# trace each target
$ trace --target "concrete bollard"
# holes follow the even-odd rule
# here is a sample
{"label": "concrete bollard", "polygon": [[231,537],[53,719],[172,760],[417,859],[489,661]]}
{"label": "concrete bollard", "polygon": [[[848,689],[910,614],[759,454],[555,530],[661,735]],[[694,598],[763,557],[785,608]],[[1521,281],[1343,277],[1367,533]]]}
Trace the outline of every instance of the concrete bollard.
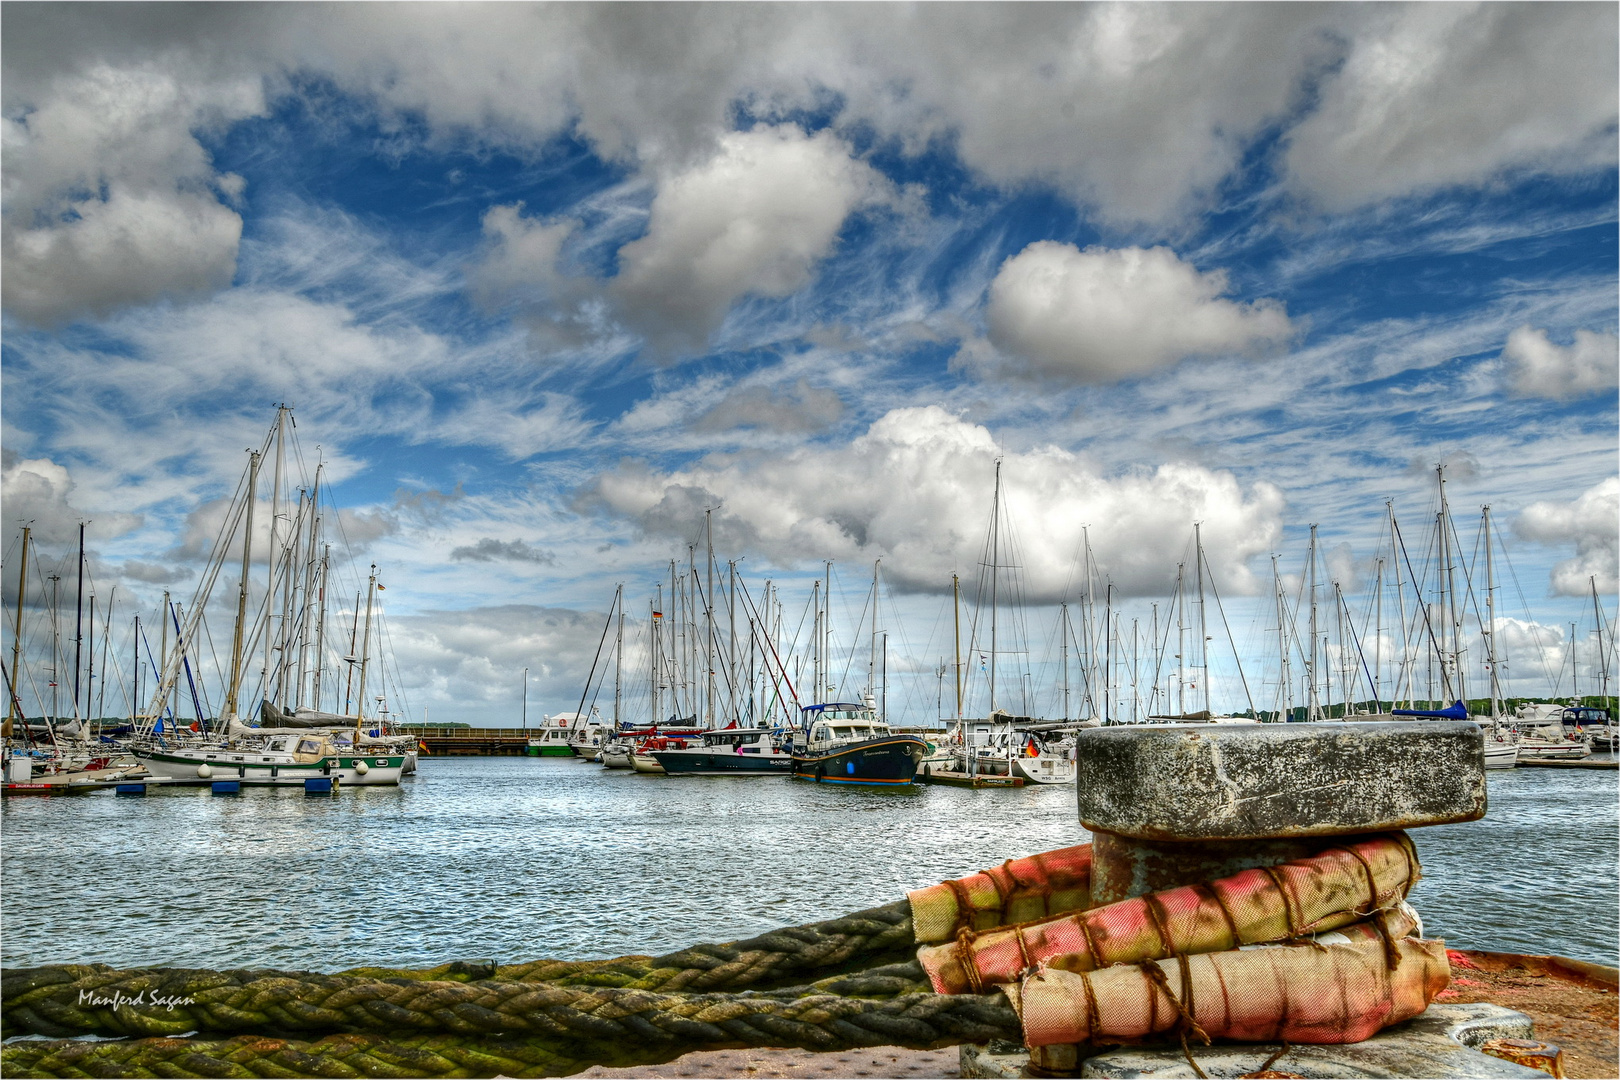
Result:
{"label": "concrete bollard", "polygon": [[1189,724],[1122,726],[1081,731],[1077,747],[1077,788],[1080,823],[1094,833],[1093,903],[1100,904],[1307,856],[1348,836],[1480,819],[1487,812],[1482,730],[1470,721],[1207,725]]}
{"label": "concrete bollard", "polygon": [[[1309,856],[1361,835],[1476,820],[1487,812],[1482,729],[1468,721],[1375,721],[1338,723],[1130,725],[1082,730],[1077,738],[1077,794],[1080,823],[1093,834],[1092,902],[1099,905]],[[1414,1020],[1361,1045],[1310,1048],[1318,1067],[1350,1069],[1309,1075],[1503,1076],[1505,1064],[1468,1049],[1454,1037],[1405,1045],[1399,1028],[1420,1025]],[[1046,1046],[991,1064],[992,1054],[963,1052],[963,1075],[1003,1076],[1024,1065],[1044,1075],[1191,1075],[1179,1050],[1140,1049],[1103,1054],[1097,1046]],[[1358,1049],[1375,1043],[1378,1054],[1404,1056],[1402,1072],[1355,1072]],[[1251,1053],[1232,1051],[1213,1075],[1238,1075],[1255,1067]],[[1529,1020],[1514,1012],[1497,1026],[1521,1031]]]}

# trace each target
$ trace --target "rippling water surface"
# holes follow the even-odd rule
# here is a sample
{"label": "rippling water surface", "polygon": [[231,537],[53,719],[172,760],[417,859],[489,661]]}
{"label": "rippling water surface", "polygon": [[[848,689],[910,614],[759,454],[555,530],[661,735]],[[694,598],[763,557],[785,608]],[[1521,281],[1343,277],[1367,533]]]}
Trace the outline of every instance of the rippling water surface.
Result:
{"label": "rippling water surface", "polygon": [[[899,899],[905,891],[1021,855],[1081,842],[1072,788],[865,790],[816,786],[777,778],[663,778],[609,770],[568,759],[424,758],[418,775],[396,788],[353,788],[326,799],[286,790],[247,789],[238,797],[212,797],[204,788],[156,791],[141,799],[98,794],[3,800],[3,964],[62,962],[338,969],[362,965],[428,965],[451,959],[585,958],[669,950],[688,943],[736,938]],[[1457,946],[1567,955],[1614,964],[1617,928],[1617,774],[1609,771],[1525,769],[1490,774],[1490,812],[1484,821],[1417,832],[1426,876],[1412,895],[1430,931]]]}

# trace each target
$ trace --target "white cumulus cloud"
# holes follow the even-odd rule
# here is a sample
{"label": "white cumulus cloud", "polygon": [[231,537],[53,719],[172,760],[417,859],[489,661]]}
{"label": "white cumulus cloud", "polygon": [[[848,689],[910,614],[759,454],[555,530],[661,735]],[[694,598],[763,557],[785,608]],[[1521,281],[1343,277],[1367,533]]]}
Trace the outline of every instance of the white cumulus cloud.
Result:
{"label": "white cumulus cloud", "polygon": [[109,540],[141,525],[142,517],[101,507],[80,508],[71,501],[76,485],[68,468],[48,458],[25,458],[7,454],[0,476],[5,534],[15,535],[23,525],[31,525],[33,542],[47,545],[64,544],[76,538],[79,522],[88,522],[87,537]]}
{"label": "white cumulus cloud", "polygon": [[1276,542],[1283,499],[1277,488],[1260,482],[1246,489],[1229,473],[1181,463],[1107,477],[1073,453],[1052,447],[1012,453],[999,445],[987,429],[930,406],[893,410],[848,444],[801,448],[786,454],[729,457],[666,473],[626,465],[597,478],[593,493],[609,510],[635,520],[648,533],[686,538],[712,506],[716,544],[729,550],[755,552],[782,563],[882,558],[890,582],[917,591],[948,590],[953,570],[971,578],[982,556],[998,458],[1029,600],[1045,601],[1076,593],[1076,558],[1086,526],[1096,559],[1122,594],[1150,595],[1167,592],[1179,561],[1186,561],[1194,521],[1200,521],[1211,568],[1222,585],[1243,592],[1255,587],[1246,562]]}
{"label": "white cumulus cloud", "polygon": [[232,202],[242,193],[241,177],[217,173],[193,132],[261,113],[265,105],[259,79],[211,80],[174,67],[151,63],[121,68],[98,63],[81,72],[61,73],[34,96],[18,101],[8,94],[3,130],[5,159],[3,248],[4,304],[9,313],[33,323],[52,324],[166,297],[188,297],[228,286],[234,272],[242,221],[221,199]]}
{"label": "white cumulus cloud", "polygon": [[987,312],[990,340],[1008,359],[968,354],[962,360],[972,366],[1076,383],[1112,381],[1171,365],[1188,356],[1251,353],[1284,343],[1294,332],[1282,304],[1268,298],[1245,304],[1221,297],[1228,285],[1224,271],[1201,272],[1167,248],[1079,249],[1067,243],[1038,241],[1004,263],[990,286]]}
{"label": "white cumulus cloud", "polygon": [[849,146],[828,131],[809,136],[793,124],[725,135],[711,159],[661,180],[651,207],[647,234],[620,249],[621,271],[613,286],[624,319],[657,341],[675,344],[697,344],[718,325],[733,302],[746,295],[784,298],[808,283],[815,263],[829,252],[846,218],[857,206],[880,195],[885,185],[879,174],[851,156]]}
{"label": "white cumulus cloud", "polygon": [[1550,341],[1546,331],[1525,325],[1515,330],[1508,338],[1501,357],[1506,362],[1512,391],[1519,396],[1567,399],[1602,391],[1611,391],[1620,385],[1620,345],[1615,334],[1576,330],[1572,345],[1561,346]]}
{"label": "white cumulus cloud", "polygon": [[1514,531],[1525,539],[1548,544],[1575,544],[1575,555],[1556,564],[1550,574],[1551,590],[1556,595],[1577,596],[1588,595],[1594,582],[1600,594],[1613,595],[1620,586],[1620,478],[1611,477],[1592,487],[1571,502],[1540,501],[1529,505],[1514,522]]}
{"label": "white cumulus cloud", "polygon": [[1458,4],[1368,5],[1358,8],[1343,67],[1323,81],[1321,103],[1291,131],[1285,156],[1290,183],[1326,209],[1337,210],[1443,186],[1476,184],[1510,168],[1528,168],[1556,174],[1615,165],[1617,11],[1612,5]]}

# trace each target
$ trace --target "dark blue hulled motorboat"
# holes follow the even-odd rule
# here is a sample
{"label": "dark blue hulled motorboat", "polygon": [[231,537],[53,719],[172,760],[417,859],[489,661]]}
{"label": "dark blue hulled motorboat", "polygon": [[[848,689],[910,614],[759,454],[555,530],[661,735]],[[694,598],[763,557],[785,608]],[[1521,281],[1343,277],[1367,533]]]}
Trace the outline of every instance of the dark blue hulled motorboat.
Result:
{"label": "dark blue hulled motorboat", "polygon": [[778,747],[769,728],[744,728],[733,727],[701,732],[701,742],[681,747],[649,751],[667,775],[718,775],[735,776],[788,775],[791,763],[790,755]]}
{"label": "dark blue hulled motorboat", "polygon": [[792,746],[792,775],[796,778],[828,783],[883,786],[912,784],[919,764],[927,751],[927,743],[916,735],[894,734],[869,705],[850,703],[825,703],[802,708],[800,727],[795,731]]}

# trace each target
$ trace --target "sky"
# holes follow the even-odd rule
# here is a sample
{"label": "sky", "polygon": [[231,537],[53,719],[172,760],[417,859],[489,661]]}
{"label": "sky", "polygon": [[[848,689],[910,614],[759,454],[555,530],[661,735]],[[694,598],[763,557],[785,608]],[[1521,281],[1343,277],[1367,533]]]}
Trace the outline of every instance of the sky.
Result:
{"label": "sky", "polygon": [[[831,572],[832,696],[855,696],[886,669],[890,717],[912,723],[951,713],[958,665],[972,711],[986,708],[988,654],[1002,669],[1000,706],[1033,713],[1263,707],[1281,695],[1280,644],[1294,638],[1289,686],[1299,704],[1313,525],[1321,626],[1348,619],[1356,633],[1329,632],[1318,676],[1392,680],[1430,666],[1413,578],[1432,601],[1438,465],[1454,519],[1468,693],[1483,694],[1488,592],[1505,691],[1522,696],[1595,692],[1605,663],[1593,631],[1615,617],[1617,582],[1617,12],[1613,4],[1038,5],[6,4],[3,21],[3,594],[13,640],[22,525],[32,528],[19,692],[27,712],[71,684],[76,638],[94,624],[99,711],[127,713],[139,613],[155,654],[164,594],[207,617],[194,672],[216,712],[239,577],[230,560],[204,595],[211,548],[248,458],[288,404],[288,499],[321,467],[333,626],[354,632],[354,602],[375,562],[378,653],[389,709],[415,718],[502,726],[613,699],[598,646],[619,584],[627,617],[622,707],[648,715],[649,616],[672,559],[737,563],[742,627],[774,586],[789,677],[804,685],[811,582]],[[1085,650],[1108,654],[1120,689],[1083,707]],[[252,604],[263,605],[272,501],[262,489]],[[1209,674],[1173,622],[1205,619]],[[1495,592],[1486,589],[1479,521],[1490,505]],[[886,648],[870,647],[873,564]],[[988,646],[990,579],[998,580],[998,648]],[[952,574],[961,579],[962,659],[953,632]],[[86,531],[86,601],[77,600],[79,523]],[[52,664],[51,574],[62,644]],[[1391,553],[1392,511],[1407,550]]]}

